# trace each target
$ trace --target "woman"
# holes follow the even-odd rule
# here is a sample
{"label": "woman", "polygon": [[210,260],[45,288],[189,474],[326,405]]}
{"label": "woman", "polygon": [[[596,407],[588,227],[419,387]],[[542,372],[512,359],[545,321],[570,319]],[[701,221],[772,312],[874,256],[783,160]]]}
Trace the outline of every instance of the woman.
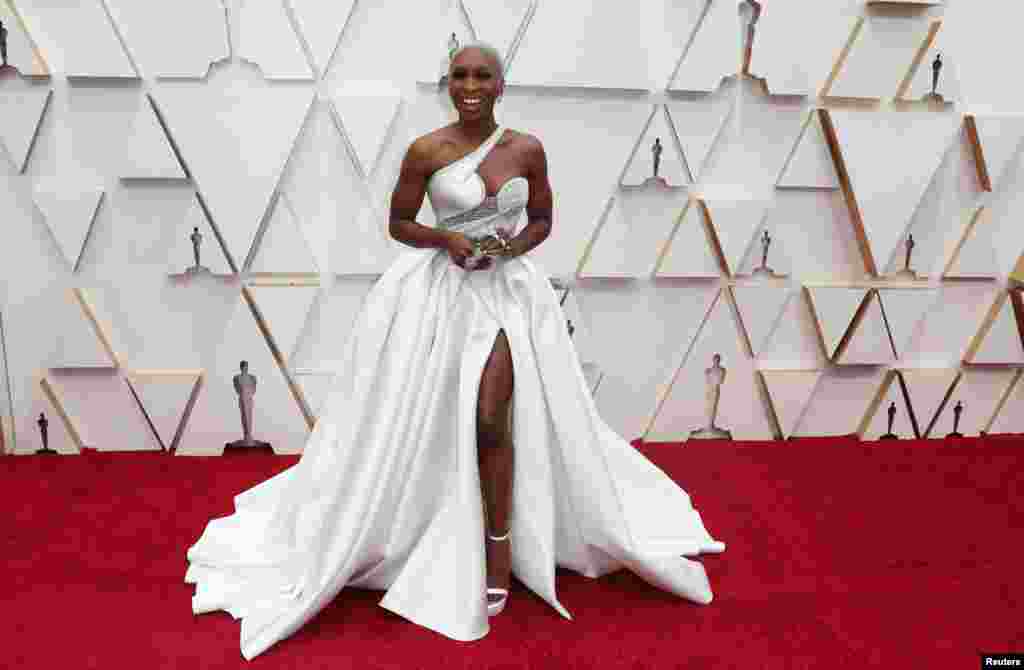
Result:
{"label": "woman", "polygon": [[[386,590],[380,605],[416,623],[458,640],[476,640],[488,632],[488,617],[503,611],[511,573],[565,617],[572,618],[554,594],[556,564],[595,578],[626,566],[650,583],[697,602],[710,602],[712,592],[701,564],[682,557],[725,549],[710,537],[684,491],[607,426],[598,416],[550,281],[525,255],[550,234],[552,199],[543,147],[536,138],[499,127],[493,113],[504,87],[502,62],[495,49],[479,43],[463,46],[453,57],[447,81],[459,121],[416,140],[408,150],[392,199],[390,230],[395,239],[413,248],[401,254],[370,290],[348,341],[339,374],[298,464],[236,497],[236,514],[212,521],[188,554],[187,582],[196,583],[195,613],[223,609],[242,619],[241,654],[250,659],[297,630],[347,586]],[[434,229],[413,221],[427,194],[440,222]],[[525,210],[527,224],[515,229]]]}

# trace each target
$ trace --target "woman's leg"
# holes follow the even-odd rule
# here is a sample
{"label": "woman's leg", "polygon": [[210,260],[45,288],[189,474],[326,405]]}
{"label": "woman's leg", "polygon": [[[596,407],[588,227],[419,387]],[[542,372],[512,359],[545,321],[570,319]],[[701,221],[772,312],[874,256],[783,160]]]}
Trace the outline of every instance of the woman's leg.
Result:
{"label": "woman's leg", "polygon": [[[508,429],[508,412],[513,393],[513,365],[508,342],[504,330],[499,330],[481,377],[478,400],[477,427],[478,460],[485,513],[485,530],[488,535],[503,536],[508,532],[513,478],[513,448]],[[510,541],[497,542],[488,540],[486,544],[487,552],[487,582],[489,587],[509,588],[511,559]]]}

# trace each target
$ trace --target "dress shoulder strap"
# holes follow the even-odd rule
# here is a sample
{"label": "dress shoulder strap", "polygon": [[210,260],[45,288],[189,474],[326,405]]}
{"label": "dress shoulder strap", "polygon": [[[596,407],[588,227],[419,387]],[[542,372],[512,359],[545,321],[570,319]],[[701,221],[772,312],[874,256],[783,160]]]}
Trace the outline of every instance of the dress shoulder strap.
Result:
{"label": "dress shoulder strap", "polygon": [[461,161],[462,167],[467,168],[471,171],[475,171],[498,142],[504,134],[504,127],[499,125],[493,133],[478,147]]}

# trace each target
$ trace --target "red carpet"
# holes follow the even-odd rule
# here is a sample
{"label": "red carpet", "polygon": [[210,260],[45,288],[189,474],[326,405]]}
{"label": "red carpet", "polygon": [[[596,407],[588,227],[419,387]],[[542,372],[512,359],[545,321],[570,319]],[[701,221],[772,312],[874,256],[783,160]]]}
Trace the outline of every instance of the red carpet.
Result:
{"label": "red carpet", "polygon": [[862,443],[838,439],[735,446],[718,444],[644,445],[640,448],[690,492],[712,534],[729,545],[725,554],[703,558],[717,598],[710,606],[697,606],[656,590],[624,571],[595,581],[560,570],[558,596],[576,618],[570,623],[516,583],[509,605],[483,641],[460,644],[413,625],[377,606],[381,593],[349,590],[299,633],[247,664],[238,653],[239,624],[223,612],[193,617],[190,608],[191,586],[184,584],[185,552],[211,516],[229,514],[233,495],[291,464],[296,459],[271,457],[189,458],[137,453],[0,459],[0,480],[7,508],[0,518],[4,547],[3,632],[0,666],[15,668],[303,668],[446,668],[864,668],[976,668],[980,651],[1024,651],[1024,612],[1021,607],[1024,545],[1024,439]]}

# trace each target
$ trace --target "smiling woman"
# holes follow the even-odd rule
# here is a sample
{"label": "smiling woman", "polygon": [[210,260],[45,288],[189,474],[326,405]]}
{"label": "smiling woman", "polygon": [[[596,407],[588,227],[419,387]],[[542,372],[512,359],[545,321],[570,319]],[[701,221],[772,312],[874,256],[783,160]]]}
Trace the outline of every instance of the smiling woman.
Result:
{"label": "smiling woman", "polygon": [[[713,597],[703,565],[685,557],[725,550],[706,530],[688,495],[599,417],[551,281],[527,255],[551,234],[552,194],[543,146],[534,136],[500,127],[493,113],[505,87],[501,59],[491,46],[470,43],[454,54],[447,84],[460,119],[412,142],[392,196],[389,229],[395,239],[408,246],[368,293],[348,341],[337,378],[298,464],[236,497],[236,514],[211,521],[188,555],[191,564],[185,580],[197,584],[193,611],[225,610],[242,619],[242,654],[250,659],[302,627],[346,586],[387,590],[380,605],[414,622],[456,640],[476,640],[489,632],[488,617],[499,614],[507,603],[512,574],[564,617],[572,618],[555,594],[556,566],[595,578],[626,566],[654,586],[703,604]],[[429,228],[414,221],[426,196],[437,214],[438,226]]]}

